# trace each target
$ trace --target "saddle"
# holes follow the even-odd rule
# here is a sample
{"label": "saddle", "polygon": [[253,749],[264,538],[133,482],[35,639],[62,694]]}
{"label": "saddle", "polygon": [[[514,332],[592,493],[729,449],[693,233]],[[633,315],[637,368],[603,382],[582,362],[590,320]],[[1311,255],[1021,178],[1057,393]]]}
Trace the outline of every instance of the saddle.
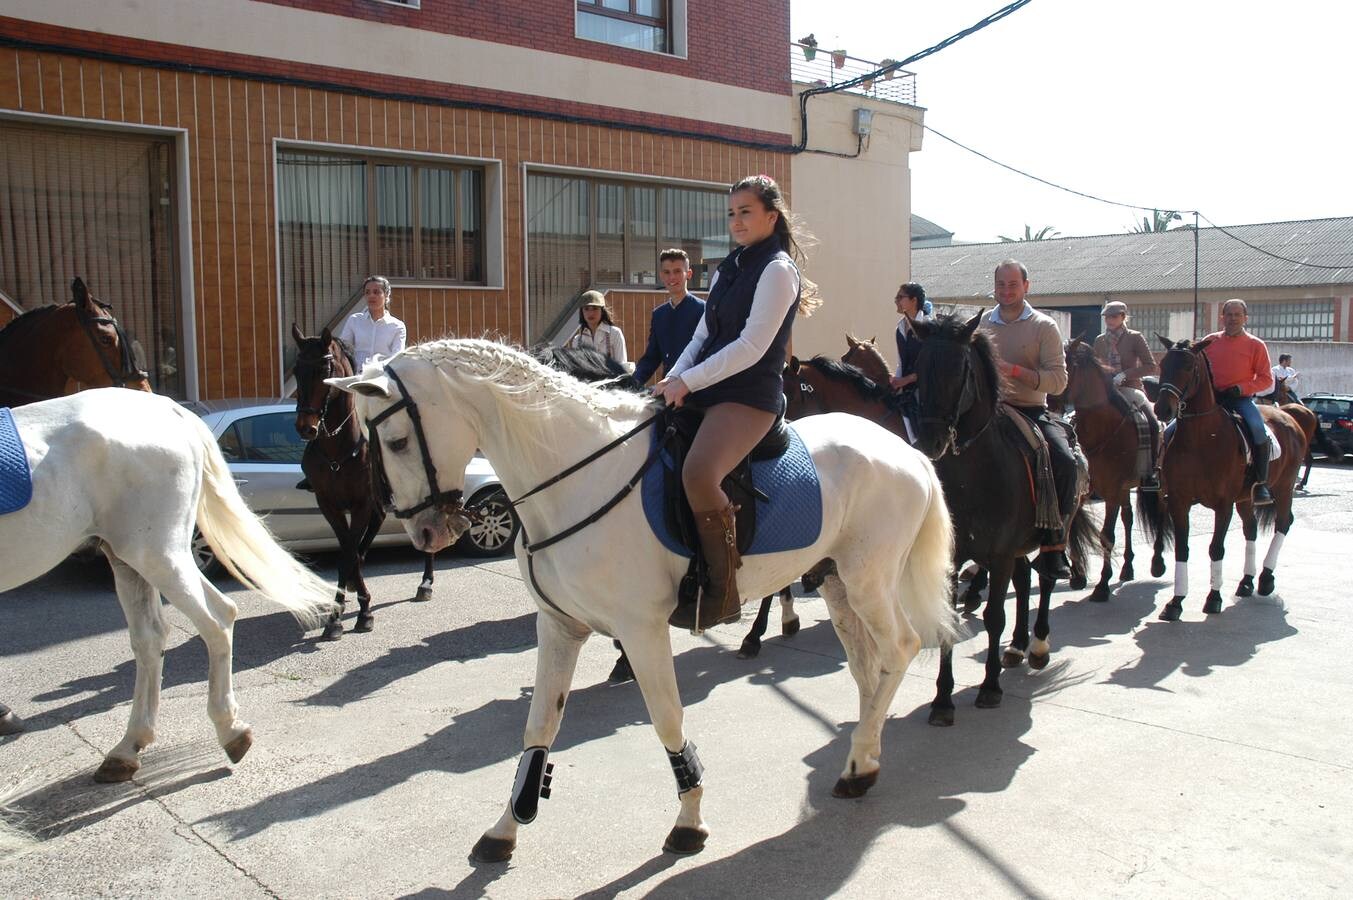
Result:
{"label": "saddle", "polygon": [[[1021,448],[1030,477],[1030,491],[1035,503],[1035,528],[1057,530],[1063,527],[1051,465],[1051,456],[1045,439],[1039,427],[1017,410],[1002,402],[998,407],[999,425]],[[1077,483],[1079,491],[1083,494],[1088,485],[1088,464],[1078,444],[1071,423],[1058,416],[1050,416],[1051,421],[1064,429],[1076,459]]]}
{"label": "saddle", "polygon": [[[686,498],[681,474],[686,456],[703,419],[704,410],[689,407],[667,408],[657,423],[658,430],[674,429],[666,447],[667,464],[663,468],[663,497],[664,519],[669,532],[694,554],[693,565],[700,560],[699,543],[696,533],[694,515]],[[739,554],[745,554],[752,545],[756,533],[757,501],[769,502],[770,497],[754,485],[752,463],[776,459],[785,453],[790,444],[790,436],[782,410],[764,437],[721,483],[721,487],[732,503],[740,508],[736,517],[736,530]]]}

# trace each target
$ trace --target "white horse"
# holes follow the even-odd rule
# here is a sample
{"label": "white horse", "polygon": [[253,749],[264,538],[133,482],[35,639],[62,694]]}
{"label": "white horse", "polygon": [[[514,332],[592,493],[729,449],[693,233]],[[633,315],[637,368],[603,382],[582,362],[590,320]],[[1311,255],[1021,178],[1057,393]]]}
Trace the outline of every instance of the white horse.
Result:
{"label": "white horse", "polygon": [[244,505],[215,441],[202,420],[167,397],[109,387],[16,408],[12,411],[32,471],[33,500],[23,509],[0,517],[0,591],[12,589],[44,574],[93,537],[112,565],[118,598],[127,620],[136,664],[136,678],[128,729],[94,774],[97,781],[127,781],[139,767],[138,752],[153,741],[161,687],[162,657],[169,630],[161,611],[160,593],[191,620],[208,649],[208,715],[231,762],[238,762],[253,744],[251,727],[239,719],[232,686],[232,644],[236,605],[198,573],[190,547],[195,524],[230,572],[243,583],[292,612],[306,626],[316,625],[333,607],[333,590],[277,545],[262,522]]}
{"label": "white horse", "polygon": [[[667,621],[688,561],[662,547],[646,522],[637,490],[608,512],[552,549],[528,550],[587,518],[617,496],[651,452],[647,428],[579,471],[520,503],[523,537],[515,550],[539,609],[537,673],[517,776],[509,807],[473,848],[476,859],[505,861],[515,848],[518,825],[533,820],[541,790],[549,785],[548,748],[556,736],[582,642],[594,631],[620,639],[631,660],[650,715],[677,779],[681,811],[663,849],[680,853],[699,852],[709,832],[701,818],[701,764],[685,734]],[[833,793],[860,797],[879,773],[883,723],[906,668],[923,645],[953,640],[957,629],[948,591],[953,539],[942,490],[928,461],[895,436],[863,418],[835,413],[795,423],[819,470],[823,504],[821,537],[807,549],[746,557],[737,578],[744,597],[772,594],[826,559],[836,564],[822,587],[858,689],[860,715],[844,770]],[[481,340],[447,340],[413,347],[352,377],[329,382],[358,395],[358,416],[380,448],[396,508],[417,548],[429,552],[453,543],[467,524],[458,503],[461,472],[480,447],[513,497],[522,495],[639,425],[660,409],[652,400],[588,386],[504,345]],[[597,567],[597,559],[623,560],[623,565]]]}

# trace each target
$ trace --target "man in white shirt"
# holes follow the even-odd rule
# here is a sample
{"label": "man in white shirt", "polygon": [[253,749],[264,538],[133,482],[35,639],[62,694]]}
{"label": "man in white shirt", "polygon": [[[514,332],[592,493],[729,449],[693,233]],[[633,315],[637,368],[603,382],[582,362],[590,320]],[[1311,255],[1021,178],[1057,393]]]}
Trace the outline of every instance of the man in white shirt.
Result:
{"label": "man in white shirt", "polygon": [[353,348],[357,371],[361,371],[369,360],[376,355],[388,357],[402,350],[406,346],[407,333],[405,325],[388,311],[391,295],[390,281],[380,276],[369,276],[363,284],[363,294],[367,309],[349,316],[344,322],[337,336]]}
{"label": "man in white shirt", "polygon": [[1299,372],[1292,367],[1293,357],[1289,354],[1280,354],[1279,363],[1271,369],[1275,386],[1274,392],[1267,396],[1277,399],[1277,384],[1281,379],[1288,395],[1287,402],[1299,403],[1303,402],[1299,396],[1298,389]]}

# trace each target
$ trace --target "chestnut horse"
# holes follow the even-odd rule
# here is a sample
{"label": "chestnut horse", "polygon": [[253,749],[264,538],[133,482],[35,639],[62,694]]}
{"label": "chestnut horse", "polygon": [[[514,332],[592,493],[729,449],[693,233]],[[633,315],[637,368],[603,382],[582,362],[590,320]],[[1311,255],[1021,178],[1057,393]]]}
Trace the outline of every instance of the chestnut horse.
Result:
{"label": "chestnut horse", "polygon": [[72,382],[87,387],[121,386],[151,392],[147,373],[138,369],[133,354],[131,342],[112,313],[112,306],[92,296],[81,277],[72,282],[72,302],[60,305],[38,307],[21,314],[0,330],[0,406],[13,407],[66,395]]}
{"label": "chestnut horse", "polygon": [[[371,598],[360,570],[366,553],[385,520],[385,509],[376,495],[369,446],[356,419],[352,395],[326,385],[325,379],[356,375],[351,349],[326,328],[319,337],[306,337],[293,322],[292,335],[299,350],[293,370],[297,385],[297,433],[307,441],[301,466],[320,510],[340,543],[336,607],[326,625],[321,639],[335,641],[343,636],[342,613],[348,589],[356,593],[359,609],[353,632],[370,632],[375,621],[370,609]],[[414,599],[423,601],[432,599],[433,554],[426,552],[423,578]]]}
{"label": "chestnut horse", "polygon": [[1235,595],[1243,597],[1253,594],[1258,524],[1276,526],[1257,585],[1260,595],[1270,595],[1275,587],[1274,571],[1283,542],[1293,522],[1292,499],[1298,470],[1316,428],[1316,415],[1297,403],[1283,407],[1261,406],[1259,411],[1281,447],[1281,455],[1272,461],[1267,482],[1275,502],[1256,511],[1251,501],[1251,479],[1247,471],[1245,438],[1215,397],[1210,364],[1204,351],[1212,339],[1173,342],[1157,334],[1167,351],[1161,361],[1160,392],[1156,405],[1157,416],[1177,418],[1173,436],[1166,441],[1161,464],[1164,498],[1173,528],[1167,531],[1161,515],[1147,525],[1175,544],[1175,592],[1159,616],[1168,622],[1179,618],[1188,589],[1189,509],[1198,503],[1214,511],[1214,528],[1209,550],[1211,562],[1210,590],[1202,609],[1207,614],[1220,613],[1224,541],[1233,510],[1240,514],[1246,543],[1244,573]]}

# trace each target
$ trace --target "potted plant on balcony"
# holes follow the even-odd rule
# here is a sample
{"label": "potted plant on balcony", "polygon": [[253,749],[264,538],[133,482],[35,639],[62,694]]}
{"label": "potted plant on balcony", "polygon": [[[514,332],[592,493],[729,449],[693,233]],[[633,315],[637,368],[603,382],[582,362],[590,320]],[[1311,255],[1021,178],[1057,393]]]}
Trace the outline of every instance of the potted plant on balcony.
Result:
{"label": "potted plant on balcony", "polygon": [[832,50],[831,54],[832,58],[833,66],[838,69],[844,68],[847,56],[847,51],[843,49]]}
{"label": "potted plant on balcony", "polygon": [[884,80],[892,80],[895,74],[896,70],[887,68],[894,65],[895,65],[897,61],[889,58],[886,58],[879,63],[880,69],[887,69],[883,75]]}
{"label": "potted plant on balcony", "polygon": [[805,60],[809,62],[814,61],[818,42],[812,32],[798,41],[801,47]]}

